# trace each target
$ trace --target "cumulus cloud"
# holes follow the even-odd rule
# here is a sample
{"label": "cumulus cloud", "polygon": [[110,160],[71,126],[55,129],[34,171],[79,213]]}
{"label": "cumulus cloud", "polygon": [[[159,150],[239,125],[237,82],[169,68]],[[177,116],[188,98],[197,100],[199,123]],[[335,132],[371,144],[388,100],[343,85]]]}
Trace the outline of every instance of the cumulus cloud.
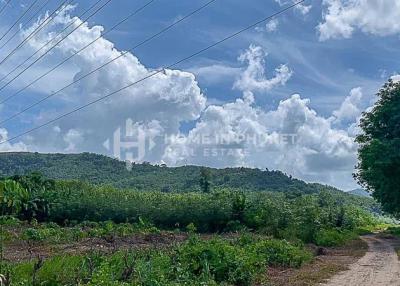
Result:
{"label": "cumulus cloud", "polygon": [[[209,106],[195,127],[182,140],[173,142],[166,148],[163,160],[171,164],[194,164],[209,165],[217,167],[238,166],[249,166],[282,170],[298,177],[311,181],[320,181],[345,188],[351,187],[352,183],[351,175],[356,159],[356,145],[353,139],[345,130],[337,129],[332,125],[332,120],[319,116],[314,110],[309,107],[309,100],[301,98],[297,93],[289,98],[280,102],[276,110],[265,111],[255,106],[252,95],[247,93],[244,97],[233,102],[218,106]],[[338,183],[336,178],[342,178],[342,182]]]}
{"label": "cumulus cloud", "polygon": [[345,98],[345,99],[342,103],[339,109],[334,111],[333,114],[337,122],[343,122],[347,123],[356,121],[357,117],[361,114],[362,111],[360,106],[361,104],[362,96],[363,96],[361,87],[357,87],[352,89],[349,96]]}
{"label": "cumulus cloud", "polygon": [[325,7],[323,14],[323,22],[316,27],[319,32],[319,39],[322,41],[334,38],[350,38],[355,31],[359,30],[365,33],[382,36],[392,35],[400,33],[400,2],[396,0],[387,0],[383,1],[379,0],[324,0],[323,3]]}
{"label": "cumulus cloud", "polygon": [[[27,147],[24,143],[20,142],[14,143],[14,144],[11,142],[8,142],[0,144],[0,152],[14,152],[27,151]],[[2,142],[9,139],[8,131],[6,129],[2,128],[0,128],[0,142]]]}
{"label": "cumulus cloud", "polygon": [[[265,67],[266,52],[259,46],[252,45],[238,59],[246,65],[243,69],[220,67],[198,70],[205,73],[214,72],[222,76],[236,74],[235,88],[243,91],[243,97],[229,103],[206,105],[206,99],[192,73],[179,70],[167,70],[84,111],[59,122],[55,127],[32,134],[25,142],[29,147],[41,151],[65,151],[70,152],[91,151],[113,155],[113,139],[117,138],[123,147],[140,142],[142,134],[146,134],[145,146],[147,151],[142,160],[153,162],[165,162],[171,165],[198,164],[218,167],[233,166],[247,166],[282,170],[305,180],[323,182],[345,188],[353,186],[351,175],[356,158],[356,146],[351,134],[347,130],[336,125],[333,119],[353,121],[358,105],[357,89],[350,94],[350,99],[329,118],[322,117],[309,107],[310,101],[295,94],[284,100],[273,110],[263,110],[255,104],[253,92],[268,91],[287,82],[293,73],[286,64],[276,67],[273,77],[267,77]],[[153,71],[151,67],[145,67],[134,54],[129,53],[68,90],[55,100],[63,109],[42,111],[32,124],[39,124],[62,112],[83,104],[122,87],[148,75]],[[103,38],[75,57],[64,78],[73,80],[122,53],[108,39]],[[47,59],[51,61],[71,54],[102,34],[103,27],[84,24],[53,51]],[[55,31],[62,29],[72,19],[68,12],[59,16],[29,43],[35,49],[48,40]],[[189,132],[181,133],[181,123],[190,121],[197,123]],[[37,85],[36,90],[49,94],[48,80]],[[19,143],[8,147],[25,149],[25,145]],[[67,83],[53,82],[61,87]],[[135,131],[130,133],[129,125]],[[78,20],[75,25],[82,23]]]}
{"label": "cumulus cloud", "polygon": [[[65,151],[70,152],[76,151],[76,146],[83,142],[83,136],[82,131],[77,130],[73,129],[71,129],[67,131],[67,132],[63,137],[64,141],[68,144],[66,148],[65,147]],[[56,130],[55,130],[56,132],[58,131]]]}
{"label": "cumulus cloud", "polygon": [[266,23],[264,27],[256,27],[256,31],[261,32],[265,32],[263,31],[269,32],[273,32],[277,31],[279,24],[279,20],[274,18]]}
{"label": "cumulus cloud", "polygon": [[275,75],[271,78],[267,78],[265,72],[265,59],[267,55],[261,46],[250,45],[250,47],[243,53],[239,56],[238,60],[243,63],[247,63],[247,67],[243,69],[242,73],[240,75],[234,84],[234,88],[244,91],[268,91],[277,86],[281,85],[285,85],[286,83],[291,77],[293,73],[291,69],[287,65],[283,64],[279,66],[275,69]]}
{"label": "cumulus cloud", "polygon": [[[163,72],[115,95],[106,101],[96,105],[59,122],[57,130],[52,130],[52,140],[47,140],[48,136],[44,136],[39,132],[33,139],[32,144],[43,148],[47,145],[52,146],[59,146],[68,151],[78,151],[82,150],[103,151],[102,142],[113,134],[116,129],[125,124],[125,119],[130,118],[135,122],[145,125],[153,121],[157,121],[167,133],[177,133],[182,121],[197,120],[206,105],[206,98],[202,93],[193,74],[184,71],[167,69]],[[136,56],[131,53],[125,55],[89,77],[81,81],[63,93],[62,97],[53,98],[62,102],[67,109],[82,104],[119,89],[152,73],[153,69],[143,65]],[[74,57],[72,63],[75,69],[71,69],[70,80],[80,77],[108,61],[121,55],[121,51],[115,48],[113,43],[103,37]],[[100,26],[90,27],[86,22],[58,46],[47,59],[51,61],[56,58],[65,57],[77,51],[100,36],[104,28]],[[59,15],[29,43],[32,49],[38,49],[58,31],[64,28],[72,19],[76,20],[74,26],[81,25],[81,19],[73,18],[66,12]],[[37,118],[37,124],[54,116],[53,112],[49,111]],[[46,85],[46,81],[41,81],[37,89],[45,93],[50,93],[47,88],[40,89],[40,85]],[[59,82],[60,88],[67,83]],[[34,29],[35,25],[24,32],[29,33],[30,29]]]}
{"label": "cumulus cloud", "polygon": [[[301,13],[301,14],[305,15],[309,13],[312,7],[312,5],[306,5],[302,3],[295,6],[295,9]],[[276,2],[281,6],[293,4],[299,1],[295,0],[275,0],[275,2]]]}

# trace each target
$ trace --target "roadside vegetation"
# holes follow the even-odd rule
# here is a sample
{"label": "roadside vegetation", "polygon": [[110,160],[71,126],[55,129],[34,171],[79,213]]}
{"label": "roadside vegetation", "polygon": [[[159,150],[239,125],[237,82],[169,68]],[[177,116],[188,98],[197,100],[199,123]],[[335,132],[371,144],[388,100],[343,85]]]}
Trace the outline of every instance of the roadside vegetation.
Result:
{"label": "roadside vegetation", "polygon": [[201,191],[179,193],[154,191],[146,192],[116,189],[109,186],[99,186],[77,181],[55,181],[36,174],[8,178],[0,181],[0,190],[2,239],[1,272],[10,285],[268,285],[267,269],[277,267],[295,269],[311,263],[316,255],[320,255],[324,247],[338,247],[355,240],[359,234],[378,227],[382,222],[377,205],[370,199],[335,192],[321,191],[313,193],[240,191],[236,189],[210,187],[208,174],[204,173],[199,183]]}

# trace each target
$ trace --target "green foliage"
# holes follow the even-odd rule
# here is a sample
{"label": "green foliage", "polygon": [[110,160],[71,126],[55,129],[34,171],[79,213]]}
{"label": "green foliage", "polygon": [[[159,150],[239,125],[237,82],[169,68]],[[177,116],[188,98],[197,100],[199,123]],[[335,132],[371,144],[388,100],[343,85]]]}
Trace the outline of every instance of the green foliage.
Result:
{"label": "green foliage", "polygon": [[[96,237],[105,239],[128,236],[137,233],[158,233],[160,229],[181,229],[189,232],[188,241],[162,249],[146,249],[114,252],[108,255],[96,253],[56,256],[10,266],[14,285],[112,285],[172,285],[255,285],[267,266],[299,267],[312,259],[312,255],[302,247],[309,242],[327,246],[339,245],[352,238],[360,228],[379,224],[371,213],[377,207],[372,200],[336,192],[320,191],[314,194],[239,191],[227,189],[218,189],[208,192],[177,193],[156,191],[141,192],[130,190],[122,190],[107,186],[97,186],[75,181],[59,181],[42,188],[46,183],[35,175],[34,179],[18,178],[19,182],[9,183],[13,188],[28,192],[28,199],[33,194],[44,194],[48,200],[49,210],[44,223],[31,219],[29,223],[15,220],[10,215],[1,219],[1,226],[7,228],[21,228],[15,235],[31,244],[53,244],[77,241],[90,237]],[[197,232],[218,232],[232,231],[245,233],[238,237],[234,234],[227,234],[227,238],[215,237],[201,239]],[[6,211],[22,218],[23,207],[13,207]],[[8,195],[10,201],[17,201],[19,190]],[[31,191],[44,188],[44,192]]]}
{"label": "green foliage", "polygon": [[308,262],[312,259],[312,254],[298,247],[291,244],[284,240],[263,240],[258,242],[253,246],[251,246],[253,251],[260,256],[261,256],[264,261],[266,261],[267,265],[274,266],[296,267],[297,268]]}
{"label": "green foliage", "polygon": [[15,215],[24,220],[28,220],[37,219],[42,221],[48,218],[50,209],[49,200],[50,200],[49,195],[54,190],[55,182],[50,180],[46,180],[38,174],[34,174],[25,177],[15,176],[11,179],[0,181],[0,206],[2,210],[2,214]]}
{"label": "green foliage", "polygon": [[200,277],[203,281],[213,280],[218,283],[225,282],[236,285],[250,285],[254,275],[257,270],[257,266],[261,266],[262,262],[258,260],[256,256],[246,253],[245,249],[229,243],[225,241],[217,239],[213,239],[209,241],[202,241],[197,239],[193,239],[178,249],[178,264],[182,267],[179,271]]}
{"label": "green foliage", "polygon": [[[32,240],[46,240],[50,238],[56,241],[66,238],[76,240],[89,236],[127,235],[139,230],[156,232],[160,229],[185,229],[188,225],[193,226],[199,232],[242,231],[246,229],[255,230],[274,237],[295,241],[314,242],[317,234],[321,229],[339,228],[353,230],[363,226],[377,224],[376,220],[367,209],[373,209],[370,199],[352,196],[347,194],[322,191],[317,194],[294,196],[279,193],[257,192],[243,192],[224,190],[218,190],[211,193],[180,193],[140,192],[128,190],[120,190],[104,186],[100,187],[78,182],[57,182],[52,189],[47,189],[45,193],[50,207],[45,220],[72,227],[64,228],[60,233],[60,227],[55,224],[41,224],[41,227],[26,231],[25,238]],[[9,214],[14,213],[23,219],[24,207],[16,208],[15,204],[14,210],[8,209]],[[20,191],[16,191],[14,195],[8,195],[9,200],[18,201]],[[16,182],[8,181],[7,185],[19,186],[15,189],[27,192]],[[96,226],[85,227],[85,221],[98,222]],[[30,195],[22,201],[31,201]],[[22,206],[30,205],[23,202]]]}
{"label": "green foliage", "polygon": [[358,154],[359,162],[355,176],[362,185],[372,192],[373,196],[382,204],[383,209],[398,216],[400,215],[400,194],[399,190],[400,182],[400,88],[400,82],[395,83],[390,79],[377,94],[379,98],[371,111],[364,113],[360,122],[360,126],[363,132],[357,137],[357,141],[360,145]]}
{"label": "green foliage", "polygon": [[204,167],[203,166],[200,170],[200,181],[199,179],[200,190],[204,193],[210,193],[211,191],[211,182],[210,184],[211,177],[211,173],[209,169]]}
{"label": "green foliage", "polygon": [[[48,178],[60,180],[78,180],[97,185],[109,185],[122,189],[134,189],[142,191],[185,192],[201,190],[199,184],[203,168],[196,166],[187,166],[172,168],[162,166],[146,164],[133,164],[131,171],[126,170],[126,163],[105,156],[87,153],[79,154],[50,154],[28,153],[0,153],[0,176],[9,177],[17,174],[21,176],[30,174],[34,170],[41,173]],[[334,188],[315,184],[308,184],[302,181],[290,177],[279,171],[274,171],[246,168],[230,168],[222,169],[206,168],[209,178],[209,184],[215,189],[229,188],[250,191],[274,191],[283,192],[314,193],[324,189],[335,190]]]}
{"label": "green foliage", "polygon": [[73,226],[65,227],[61,227],[54,223],[44,223],[34,226],[32,225],[24,229],[19,238],[24,240],[33,241],[39,241],[49,243],[55,243],[79,241],[86,238],[93,237],[108,238],[116,236],[121,237],[125,237],[134,234],[142,234],[159,233],[158,229],[150,224],[137,223],[133,224],[128,223],[116,224],[110,221],[104,222],[84,222]]}
{"label": "green foliage", "polygon": [[2,215],[8,214],[12,215],[21,213],[26,208],[29,201],[29,194],[27,190],[23,188],[20,184],[15,181],[11,180],[6,180],[4,181],[0,181],[0,206]]}
{"label": "green foliage", "polygon": [[333,246],[339,246],[345,244],[347,241],[355,239],[358,237],[358,233],[354,231],[345,230],[331,229],[322,229],[317,233],[315,241],[317,245],[322,246],[330,247]]}
{"label": "green foliage", "polygon": [[223,229],[231,217],[231,200],[224,195],[220,195],[196,193],[188,193],[184,194],[174,193],[148,192],[125,191],[114,189],[110,187],[95,187],[82,183],[72,182],[70,183],[60,183],[54,195],[55,199],[52,208],[50,219],[59,223],[63,224],[69,221],[104,221],[111,220],[117,223],[129,222],[133,223],[137,223],[141,220],[145,220],[160,228],[184,228],[192,222],[200,231],[214,231]]}
{"label": "green foliage", "polygon": [[400,237],[400,227],[396,226],[396,227],[391,226],[393,227],[389,227],[387,230],[387,232],[393,235]]}
{"label": "green foliage", "polygon": [[[126,191],[114,189],[110,187],[98,187],[78,182],[58,182],[53,190],[47,190],[50,208],[48,216],[48,220],[67,225],[86,221],[105,222],[100,226],[90,231],[101,236],[105,230],[129,233],[133,231],[131,225],[136,225],[143,229],[150,229],[154,226],[163,229],[183,229],[187,226],[193,224],[199,232],[241,231],[247,228],[260,231],[274,237],[294,240],[299,239],[305,242],[314,242],[316,233],[321,229],[334,228],[355,229],[359,227],[376,223],[370,213],[359,206],[370,208],[369,199],[356,197],[344,194],[322,192],[318,194],[289,197],[281,194],[262,192],[250,192],[246,193],[226,190],[218,191],[211,193],[174,193]],[[39,237],[56,236],[56,227],[49,230],[37,230],[45,233],[31,233],[32,238]],[[76,229],[70,229],[73,234],[78,237],[89,235]],[[112,222],[120,224],[116,230]]]}
{"label": "green foliage", "polygon": [[204,241],[194,235],[190,240],[169,250],[162,250],[146,249],[138,251],[120,251],[108,256],[95,253],[91,253],[84,255],[72,255],[56,256],[43,261],[36,261],[14,265],[11,271],[15,285],[31,285],[34,279],[37,285],[159,285],[251,285],[264,270],[266,266],[271,265],[297,267],[310,260],[311,255],[308,251],[284,241],[264,240],[253,237],[249,238],[247,243],[243,243],[243,239],[235,240],[227,240],[216,238]]}

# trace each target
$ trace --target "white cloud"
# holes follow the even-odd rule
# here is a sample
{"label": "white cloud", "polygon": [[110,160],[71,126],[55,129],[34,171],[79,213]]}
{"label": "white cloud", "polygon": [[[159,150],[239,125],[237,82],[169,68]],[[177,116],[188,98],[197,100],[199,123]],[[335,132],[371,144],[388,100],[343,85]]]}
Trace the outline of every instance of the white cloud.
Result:
{"label": "white cloud", "polygon": [[[13,144],[12,142],[8,142],[0,144],[0,152],[12,152],[27,151],[27,147],[24,143],[20,142],[18,142]],[[9,139],[8,131],[6,129],[2,128],[0,128],[0,142],[2,142]]]}
{"label": "white cloud", "polygon": [[391,79],[395,82],[399,82],[400,80],[400,74],[395,75],[391,76]]}
{"label": "white cloud", "polygon": [[[179,132],[180,122],[195,120],[199,117],[206,105],[206,98],[202,93],[193,74],[177,70],[166,70],[161,73],[117,94],[105,101],[67,118],[58,123],[58,128],[51,130],[51,137],[48,130],[36,133],[30,144],[40,149],[51,148],[57,146],[68,151],[80,151],[87,150],[100,152],[104,151],[102,145],[105,139],[110,137],[117,128],[124,125],[127,118],[131,118],[135,121],[146,126],[149,122],[158,121],[167,134]],[[66,110],[83,104],[116,90],[151,74],[153,70],[143,65],[135,55],[128,53],[94,74],[76,84],[71,88],[64,92],[63,96],[57,95],[54,99],[62,100]],[[73,58],[73,69],[67,70],[71,73],[65,77],[77,78],[120,55],[121,51],[115,48],[113,43],[104,38],[100,38],[96,42]],[[58,46],[46,60],[50,62],[73,53],[80,49],[101,35],[104,27],[98,26],[90,27],[86,22]],[[31,48],[37,49],[70,21],[72,17],[67,13],[62,13],[29,42]],[[54,111],[46,110],[37,118],[35,123],[40,123],[54,117]],[[49,94],[46,79],[37,84],[37,89]],[[58,82],[59,87],[65,86],[66,82]],[[77,19],[75,26],[80,24],[81,20]]]}
{"label": "white cloud", "polygon": [[[77,130],[73,129],[71,129],[67,131],[67,132],[63,137],[64,141],[68,144],[66,148],[65,147],[65,151],[70,152],[76,151],[76,147],[83,142],[84,139],[82,131]],[[55,131],[57,132],[58,130],[56,129]]]}
{"label": "white cloud", "polygon": [[268,91],[275,87],[279,85],[285,85],[286,83],[291,77],[293,73],[291,69],[286,65],[283,64],[275,69],[275,73],[273,77],[268,79],[265,74],[265,60],[267,53],[260,46],[250,45],[250,47],[243,53],[239,56],[238,60],[243,63],[247,63],[247,66],[242,72],[234,84],[234,88],[244,91]]}
{"label": "white cloud", "polygon": [[216,63],[211,65],[203,66],[191,67],[188,71],[194,74],[194,75],[205,83],[209,84],[213,84],[229,80],[238,76],[240,72],[240,68],[232,67],[224,64]]}
{"label": "white cloud", "polygon": [[326,9],[323,13],[323,22],[318,25],[319,37],[321,41],[327,40],[333,38],[350,38],[356,29],[365,33],[382,36],[392,35],[400,33],[400,2],[397,0],[324,0],[323,3]]}
{"label": "white cloud", "polygon": [[[292,71],[285,65],[281,65],[275,69],[275,74],[271,77],[266,77],[265,66],[266,54],[261,47],[252,45],[239,58],[240,62],[248,64],[242,70],[235,68],[217,65],[206,68],[197,68],[198,73],[219,75],[221,79],[236,73],[237,78],[234,87],[244,92],[244,96],[230,103],[206,106],[206,98],[202,93],[193,74],[178,70],[168,70],[123,92],[117,94],[105,101],[57,123],[57,127],[44,129],[24,141],[30,148],[42,151],[63,151],[73,152],[88,151],[106,153],[103,143],[106,139],[112,139],[113,132],[119,128],[124,129],[127,118],[132,118],[135,128],[144,132],[155,140],[156,145],[143,160],[154,162],[164,161],[173,165],[190,164],[201,164],[219,167],[228,166],[247,166],[282,170],[303,179],[322,182],[349,189],[354,186],[351,175],[356,158],[356,146],[350,133],[344,128],[337,127],[331,118],[322,117],[309,107],[309,100],[296,95],[280,102],[276,109],[267,111],[256,106],[252,92],[267,91],[288,81],[292,75]],[[152,69],[143,65],[135,55],[128,54],[65,92],[58,102],[68,110],[120,88],[151,73]],[[64,78],[74,79],[122,53],[109,41],[103,38],[75,57]],[[99,26],[90,27],[85,24],[60,45],[49,57],[48,61],[69,55],[99,36],[103,28]],[[62,29],[71,17],[66,14],[60,16],[31,42],[31,48],[40,46],[56,29]],[[227,142],[211,142],[221,136],[237,138],[228,144],[233,153],[212,155],[214,148],[226,150]],[[60,109],[51,111],[48,107],[41,113],[34,124],[41,123],[64,111]],[[341,107],[334,116],[351,121],[353,117],[346,107]],[[180,134],[180,124],[188,121],[197,121],[196,125],[186,134]],[[197,141],[197,136],[208,135],[208,156],[204,156],[205,146]],[[47,80],[37,85],[36,90],[45,93],[49,93]],[[287,144],[283,134],[296,134],[296,144]],[[183,140],[176,140],[165,144],[164,135],[180,135]],[[251,139],[258,137],[265,141],[254,144]],[[250,140],[245,140],[240,136],[244,133],[250,135]],[[349,99],[349,105],[354,104],[357,108],[357,103]],[[13,147],[26,147],[23,145],[13,145]],[[63,86],[64,82],[54,83]],[[353,100],[357,99],[355,90]]]}
{"label": "white cloud", "polygon": [[[173,142],[166,149],[163,160],[171,164],[194,164],[209,165],[217,167],[238,166],[248,166],[282,170],[295,176],[310,181],[318,181],[344,188],[351,188],[355,185],[351,176],[356,160],[356,144],[351,136],[344,130],[333,128],[331,119],[322,117],[309,107],[309,99],[303,99],[296,94],[285,100],[281,101],[276,110],[264,111],[255,106],[251,94],[247,94],[243,99],[238,99],[234,102],[225,104],[221,106],[209,106],[193,130],[179,142]],[[217,140],[221,138],[237,138],[237,140],[225,141]],[[209,138],[211,142],[199,141],[199,138]],[[293,144],[288,144],[293,138],[297,141]],[[289,135],[294,133],[296,137]]]}
{"label": "white cloud", "polygon": [[346,122],[348,123],[355,122],[357,118],[361,115],[362,110],[361,109],[361,104],[362,98],[363,96],[361,87],[357,87],[352,89],[349,96],[345,98],[340,107],[338,110],[333,111],[333,114],[336,118],[335,117],[335,121],[339,122]]}
{"label": "white cloud", "polygon": [[[312,5],[306,5],[302,3],[295,6],[295,9],[301,13],[301,14],[305,15],[309,13],[312,7]],[[293,4],[299,2],[296,0],[275,0],[275,2],[276,2],[281,6]]]}
{"label": "white cloud", "polygon": [[279,20],[275,18],[266,23],[264,27],[255,27],[256,31],[260,32],[264,32],[265,31],[270,33],[273,32],[277,31],[279,24]]}
{"label": "white cloud", "polygon": [[273,32],[277,30],[279,23],[278,19],[272,19],[271,21],[267,22],[265,27],[268,32]]}

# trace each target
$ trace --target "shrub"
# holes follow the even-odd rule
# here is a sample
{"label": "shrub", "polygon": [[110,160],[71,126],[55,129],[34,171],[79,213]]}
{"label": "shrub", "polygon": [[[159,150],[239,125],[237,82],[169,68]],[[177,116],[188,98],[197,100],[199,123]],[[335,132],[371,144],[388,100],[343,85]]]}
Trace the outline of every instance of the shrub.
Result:
{"label": "shrub", "polygon": [[252,253],[248,253],[244,248],[230,244],[229,242],[218,239],[214,239],[207,241],[202,241],[193,237],[190,241],[178,249],[179,264],[183,268],[184,272],[190,273],[190,275],[200,277],[206,280],[214,280],[218,283],[227,282],[237,285],[250,285],[263,263],[256,258]]}
{"label": "shrub", "polygon": [[296,246],[295,246],[284,240],[263,240],[249,247],[252,249],[250,250],[256,253],[258,257],[266,262],[267,265],[274,266],[299,267],[308,262],[312,259],[312,254],[308,251]]}
{"label": "shrub", "polygon": [[348,241],[354,239],[358,237],[357,233],[353,231],[340,230],[334,229],[325,229],[318,232],[315,239],[315,243],[320,246],[328,246],[326,247],[335,246],[339,246],[344,244]]}

